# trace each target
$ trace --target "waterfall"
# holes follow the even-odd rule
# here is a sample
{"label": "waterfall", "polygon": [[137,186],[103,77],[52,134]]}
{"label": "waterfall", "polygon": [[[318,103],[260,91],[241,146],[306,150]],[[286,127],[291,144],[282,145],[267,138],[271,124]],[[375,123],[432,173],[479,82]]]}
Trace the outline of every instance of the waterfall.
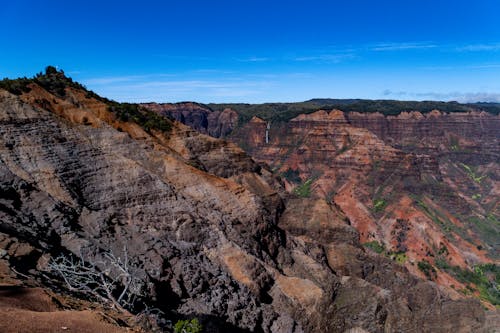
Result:
{"label": "waterfall", "polygon": [[271,124],[272,123],[268,122],[266,128],[265,141],[267,145],[269,142],[269,129],[270,131]]}

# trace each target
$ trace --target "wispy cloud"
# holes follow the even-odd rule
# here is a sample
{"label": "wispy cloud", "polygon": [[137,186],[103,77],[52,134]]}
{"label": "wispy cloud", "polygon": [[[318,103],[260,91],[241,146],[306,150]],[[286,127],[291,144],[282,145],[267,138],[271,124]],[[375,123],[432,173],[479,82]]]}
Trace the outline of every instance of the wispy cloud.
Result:
{"label": "wispy cloud", "polygon": [[466,52],[473,52],[494,51],[500,51],[500,43],[492,43],[488,44],[473,44],[462,46],[456,48],[457,51]]}
{"label": "wispy cloud", "polygon": [[190,73],[201,74],[235,74],[236,72],[237,71],[232,71],[220,69],[206,68],[208,69],[197,69],[189,71]]}
{"label": "wispy cloud", "polygon": [[85,84],[90,85],[108,85],[127,82],[131,82],[144,81],[151,80],[159,78],[174,77],[178,75],[174,74],[153,74],[151,75],[125,75],[121,76],[101,77],[85,79],[82,80]]}
{"label": "wispy cloud", "polygon": [[254,96],[270,90],[274,84],[272,80],[264,79],[231,77],[207,79],[201,79],[194,77],[191,79],[179,79],[183,76],[171,77],[164,75],[139,75],[132,76],[96,78],[84,81],[87,86],[101,94],[117,100],[124,101],[142,102],[151,101],[169,101],[190,100],[213,101],[226,101],[243,100],[250,96]]}
{"label": "wispy cloud", "polygon": [[494,92],[458,92],[460,91],[441,93],[443,92],[416,92],[398,91],[394,91],[387,89],[382,92],[382,95],[387,97],[390,96],[394,98],[416,99],[421,100],[425,99],[429,100],[454,101],[463,103],[482,102],[500,102],[500,93]]}
{"label": "wispy cloud", "polygon": [[336,63],[340,63],[348,60],[355,59],[357,56],[353,53],[347,53],[343,54],[325,54],[305,56],[301,56],[293,58],[294,61],[301,62],[313,62]]}
{"label": "wispy cloud", "polygon": [[400,97],[408,95],[409,94],[405,91],[393,91],[389,89],[387,89],[382,92],[383,97],[384,96],[387,96]]}
{"label": "wispy cloud", "polygon": [[494,64],[474,64],[455,66],[427,66],[419,67],[423,70],[438,71],[447,71],[468,69],[475,70],[480,70],[500,68],[500,64],[496,63],[498,64],[492,63]]}
{"label": "wispy cloud", "polygon": [[261,57],[254,56],[250,57],[241,59],[238,59],[238,61],[243,62],[265,62],[270,61],[273,59],[266,57]]}
{"label": "wispy cloud", "polygon": [[406,42],[402,43],[383,43],[379,44],[369,47],[370,51],[382,52],[387,51],[400,51],[409,50],[428,49],[437,48],[438,46],[437,44],[429,42]]}

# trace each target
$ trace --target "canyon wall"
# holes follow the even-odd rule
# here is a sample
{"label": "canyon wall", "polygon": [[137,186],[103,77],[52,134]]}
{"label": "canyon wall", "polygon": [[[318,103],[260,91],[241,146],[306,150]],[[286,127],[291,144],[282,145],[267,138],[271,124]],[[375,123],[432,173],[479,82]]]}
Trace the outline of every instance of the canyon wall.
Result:
{"label": "canyon wall", "polygon": [[[362,243],[379,246],[389,257],[398,259],[415,275],[425,277],[424,272],[418,268],[420,262],[430,262],[436,270],[436,276],[430,277],[441,285],[456,289],[466,287],[452,275],[447,266],[457,266],[466,269],[482,263],[497,263],[500,256],[500,166],[500,116],[478,111],[450,113],[444,113],[437,110],[424,114],[414,111],[389,116],[378,113],[343,112],[339,110],[325,111],[321,110],[310,114],[302,114],[288,121],[273,122],[256,117],[234,129],[226,138],[235,142],[259,162],[265,163],[283,178],[288,191],[299,196],[322,198],[338,207],[360,234]],[[204,127],[199,122],[185,122],[195,128]],[[205,107],[206,118],[212,111]]]}

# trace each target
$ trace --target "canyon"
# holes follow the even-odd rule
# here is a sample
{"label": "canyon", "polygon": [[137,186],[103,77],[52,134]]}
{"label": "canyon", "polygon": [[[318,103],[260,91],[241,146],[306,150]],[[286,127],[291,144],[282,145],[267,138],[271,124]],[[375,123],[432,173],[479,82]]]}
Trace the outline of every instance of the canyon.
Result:
{"label": "canyon", "polygon": [[[479,263],[497,262],[499,257],[499,200],[500,116],[481,111],[446,113],[436,110],[423,114],[418,111],[402,112],[396,115],[321,110],[296,116],[288,121],[273,122],[255,116],[239,127],[236,110],[226,109],[221,112],[201,106],[179,104],[175,106],[147,105],[151,110],[178,120],[204,133],[225,138],[241,146],[256,160],[266,164],[282,177],[289,192],[323,199],[340,208],[360,234],[361,243],[383,247],[392,258],[398,256],[414,275],[425,277],[417,267],[419,261],[441,262],[462,267],[474,266]],[[462,284],[441,268],[434,278],[439,284],[455,287]]]}
{"label": "canyon", "polygon": [[[298,115],[287,121],[275,122],[255,116],[245,123],[236,109],[214,109],[196,103],[119,105],[90,92],[57,71],[48,71],[37,79],[26,82],[21,89],[0,90],[0,293],[0,313],[19,320],[0,320],[0,329],[5,332],[28,331],[36,320],[50,326],[44,331],[56,331],[63,326],[72,329],[109,331],[142,330],[132,324],[134,315],[153,308],[161,312],[153,329],[171,331],[175,320],[198,318],[207,332],[493,332],[500,326],[500,316],[493,301],[496,294],[485,294],[480,285],[463,281],[458,273],[481,269],[485,280],[493,280],[499,253],[499,116],[479,111],[452,114],[409,112],[394,116],[325,110]],[[60,256],[82,260],[97,271],[113,276],[110,258],[125,260],[134,280],[133,300],[122,307],[69,288],[63,275],[52,269]]]}

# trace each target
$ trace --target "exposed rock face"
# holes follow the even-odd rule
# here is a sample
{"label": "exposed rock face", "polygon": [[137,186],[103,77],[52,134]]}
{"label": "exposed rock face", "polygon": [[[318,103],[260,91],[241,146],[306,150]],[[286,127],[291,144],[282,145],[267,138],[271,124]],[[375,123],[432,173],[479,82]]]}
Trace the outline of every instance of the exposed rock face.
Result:
{"label": "exposed rock face", "polygon": [[[473,112],[445,114],[436,110],[426,114],[415,112],[403,112],[396,116],[385,116],[379,113],[362,113],[333,110],[300,115],[288,122],[274,123],[268,131],[268,122],[256,117],[229,135],[229,139],[245,149],[256,160],[266,163],[284,176],[287,189],[303,195],[320,197],[336,204],[359,232],[362,242],[379,241],[390,253],[405,253],[406,266],[414,274],[424,277],[416,267],[417,262],[424,260],[434,263],[437,258],[462,267],[486,262],[497,261],[500,255],[500,209],[499,177],[500,173],[500,116],[482,112]],[[436,280],[439,284],[447,286],[463,286],[444,272],[438,269]],[[266,144],[266,130],[269,140]]]}
{"label": "exposed rock face", "polygon": [[152,103],[142,104],[146,107],[162,115],[170,117],[191,127],[201,133],[219,138],[223,138],[230,134],[237,125],[238,117],[237,113],[233,110],[229,109],[225,109],[222,111],[213,111],[198,104],[186,102],[187,103],[167,104],[162,104]]}
{"label": "exposed rock face", "polygon": [[396,116],[384,116],[380,114],[364,114],[353,112],[346,115],[351,125],[357,127],[366,128],[390,145],[403,149],[431,153],[436,150],[480,155],[487,160],[495,160],[499,153],[498,140],[498,130],[500,123],[500,117],[483,112],[454,113],[449,115],[436,110],[427,114],[422,114],[418,112],[404,112]]}
{"label": "exposed rock face", "polygon": [[[32,86],[31,91],[20,98],[0,90],[0,232],[29,244],[33,258],[21,265],[9,259],[9,263],[25,274],[36,275],[42,259],[62,253],[85,254],[97,261],[106,251],[119,255],[126,249],[131,262],[137,264],[146,302],[163,310],[170,316],[199,316],[209,331],[306,332],[342,332],[360,330],[371,332],[486,332],[496,325],[496,313],[487,315],[478,301],[470,299],[453,300],[432,282],[425,282],[413,276],[403,267],[387,259],[367,252],[360,246],[358,232],[349,225],[349,214],[321,198],[283,200],[279,181],[234,145],[199,134],[177,122],[169,133],[143,131],[137,124],[121,122],[99,101],[86,97],[84,92],[67,88],[64,100],[36,86]],[[389,156],[382,168],[393,168],[398,176],[421,177],[437,169],[432,158],[402,152],[386,145],[372,133],[345,128],[339,131],[326,123],[325,128],[339,133],[334,142],[351,145],[358,153],[351,156],[347,150],[338,154],[338,165],[356,164],[359,175],[368,170],[374,157]],[[312,171],[303,168],[300,155],[312,153],[304,149],[303,153],[292,152],[290,161],[296,161],[302,175]],[[309,125],[298,120],[291,131],[299,138]],[[324,163],[328,161],[326,149],[318,154]],[[328,139],[318,131],[313,140]],[[406,160],[402,165],[394,164],[397,158]],[[258,147],[265,156],[271,156],[269,151]],[[23,248],[15,248],[12,253],[23,253]],[[366,141],[370,143],[369,149],[361,144]]]}

